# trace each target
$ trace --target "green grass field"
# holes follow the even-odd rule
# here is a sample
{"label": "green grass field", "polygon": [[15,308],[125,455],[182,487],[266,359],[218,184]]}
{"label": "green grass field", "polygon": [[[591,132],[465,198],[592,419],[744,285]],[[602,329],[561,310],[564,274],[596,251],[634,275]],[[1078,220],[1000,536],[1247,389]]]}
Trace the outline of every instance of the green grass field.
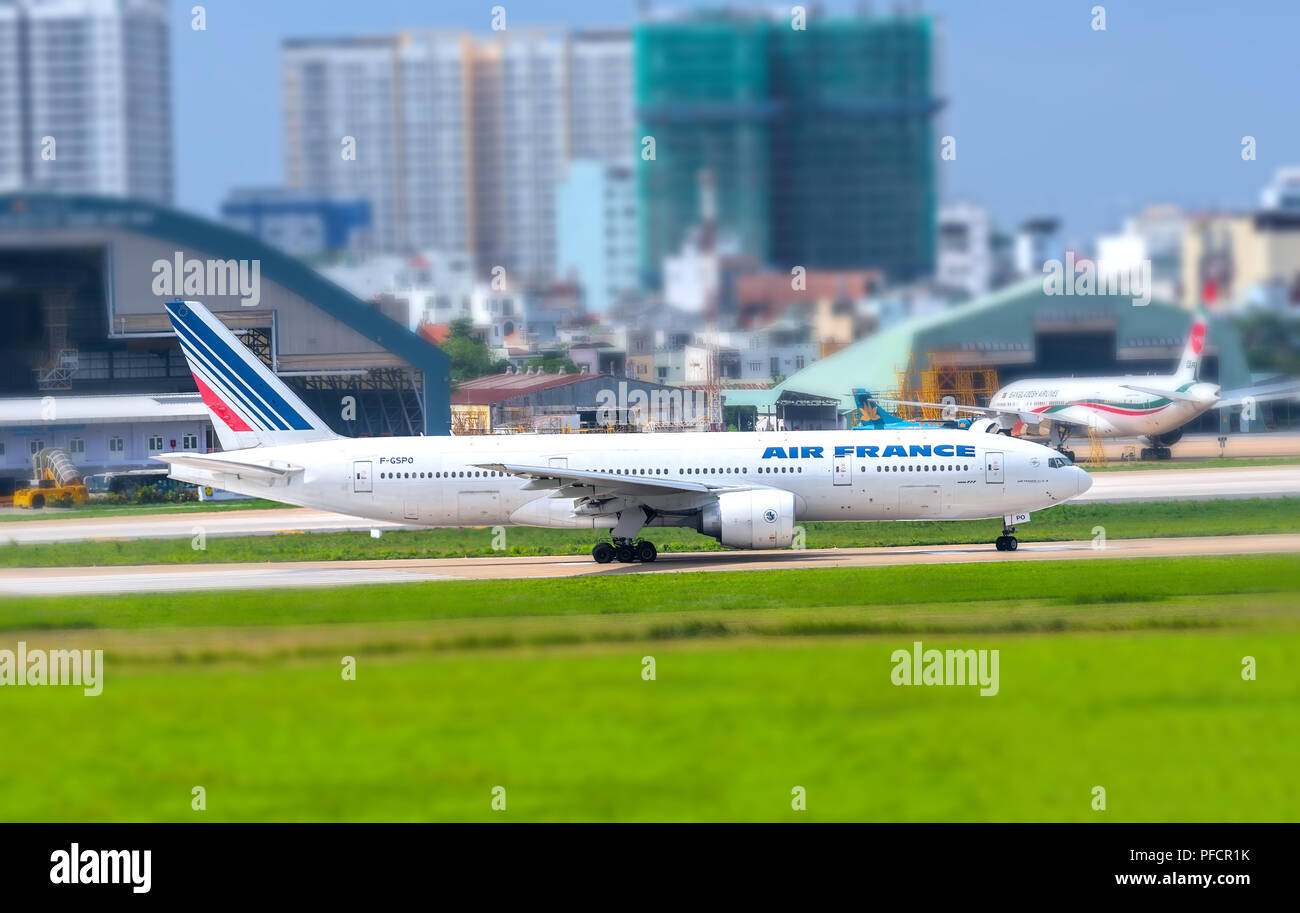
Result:
{"label": "green grass field", "polygon": [[[466,556],[587,554],[600,535],[592,531],[509,528],[504,532],[505,549],[493,550],[495,535],[491,528],[393,530],[374,540],[365,533],[325,533],[207,538],[205,550],[192,549],[191,539],[98,541],[31,545],[0,545],[0,567],[53,567],[155,564],[461,557]],[[1092,540],[1099,525],[1110,539],[1300,532],[1300,498],[1275,499],[1063,505],[1039,513],[1019,530],[1022,541]],[[815,523],[805,524],[807,548],[830,548],[973,543],[991,543],[1001,530],[1001,520],[963,522]],[[717,541],[684,529],[651,528],[644,533],[664,552],[719,550]]]}
{"label": "green grass field", "polygon": [[[0,688],[8,750],[0,755],[0,820],[930,820],[1209,821],[1300,820],[1300,559],[1285,556],[1038,562],[1003,571],[972,565],[439,583],[328,590],[5,599],[0,605],[0,647],[105,649],[104,694],[90,699],[74,688]],[[901,687],[891,684],[891,654],[918,639],[930,648],[999,650],[999,694],[987,698],[971,687]],[[207,811],[191,811],[191,788],[207,789]],[[357,658],[356,682],[340,677],[343,656]],[[807,811],[791,810],[793,787],[807,790]],[[1107,811],[1092,810],[1092,788],[1107,789]],[[507,789],[507,810],[490,810],[495,786]],[[1257,660],[1257,681],[1241,679],[1244,656]],[[646,656],[655,658],[656,680],[641,678]]]}

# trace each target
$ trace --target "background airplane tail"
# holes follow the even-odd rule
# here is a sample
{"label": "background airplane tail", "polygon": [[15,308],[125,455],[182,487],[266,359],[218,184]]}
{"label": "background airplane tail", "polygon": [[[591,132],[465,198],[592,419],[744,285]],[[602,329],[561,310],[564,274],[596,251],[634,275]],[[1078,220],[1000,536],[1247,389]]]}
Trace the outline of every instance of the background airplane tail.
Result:
{"label": "background airplane tail", "polygon": [[333,439],[339,437],[313,412],[219,320],[202,304],[195,302],[168,302],[165,306],[224,451]]}
{"label": "background airplane tail", "polygon": [[1207,323],[1204,316],[1197,316],[1189,332],[1188,338],[1177,369],[1174,376],[1177,381],[1183,382],[1196,380],[1207,335]]}
{"label": "background airplane tail", "polygon": [[856,388],[853,392],[856,406],[858,410],[855,427],[869,427],[878,429],[895,425],[907,425],[906,421],[884,409],[869,392],[861,388]]}

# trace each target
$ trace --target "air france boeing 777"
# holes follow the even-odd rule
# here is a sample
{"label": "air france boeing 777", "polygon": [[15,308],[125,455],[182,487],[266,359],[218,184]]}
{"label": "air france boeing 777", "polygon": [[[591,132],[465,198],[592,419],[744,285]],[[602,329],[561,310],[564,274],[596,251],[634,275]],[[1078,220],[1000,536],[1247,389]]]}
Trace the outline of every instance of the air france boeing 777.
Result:
{"label": "air france boeing 777", "polygon": [[610,530],[611,540],[598,542],[591,552],[596,561],[654,561],[656,546],[639,536],[644,527],[676,526],[694,529],[730,547],[767,550],[791,546],[797,521],[1005,519],[998,550],[1015,550],[1015,522],[1086,492],[1092,483],[1088,474],[1048,447],[1002,436],[936,428],[883,431],[867,435],[850,431],[340,438],[200,303],[175,301],[165,305],[222,446],[220,454],[172,453],[160,455],[172,478],[296,505],[424,527],[509,525]]}

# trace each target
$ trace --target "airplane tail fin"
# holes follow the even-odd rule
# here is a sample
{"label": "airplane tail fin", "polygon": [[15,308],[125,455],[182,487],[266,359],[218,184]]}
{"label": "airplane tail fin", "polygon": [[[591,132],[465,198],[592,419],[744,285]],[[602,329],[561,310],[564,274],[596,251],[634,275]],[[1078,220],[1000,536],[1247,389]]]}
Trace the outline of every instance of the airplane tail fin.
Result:
{"label": "airplane tail fin", "polygon": [[858,412],[856,418],[855,427],[864,428],[874,428],[878,429],[898,425],[908,424],[903,419],[885,410],[867,390],[860,388],[855,388],[853,392]]}
{"label": "airplane tail fin", "polygon": [[233,332],[199,302],[177,302],[164,304],[223,449],[232,450],[333,439],[338,437],[301,399],[240,342]]}
{"label": "airplane tail fin", "polygon": [[1207,322],[1204,316],[1198,315],[1191,327],[1183,353],[1174,377],[1178,382],[1196,381],[1207,334]]}

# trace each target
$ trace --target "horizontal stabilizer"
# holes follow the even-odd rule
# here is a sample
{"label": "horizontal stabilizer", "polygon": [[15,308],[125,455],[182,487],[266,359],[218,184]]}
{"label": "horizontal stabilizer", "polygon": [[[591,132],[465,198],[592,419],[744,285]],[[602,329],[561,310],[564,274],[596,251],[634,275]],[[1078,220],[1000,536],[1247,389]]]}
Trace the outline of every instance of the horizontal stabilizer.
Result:
{"label": "horizontal stabilizer", "polygon": [[1148,395],[1151,395],[1177,401],[1192,402],[1198,402],[1197,398],[1181,391],[1164,389],[1155,387],[1150,387],[1134,384],[1121,384],[1123,388]]}
{"label": "horizontal stabilizer", "polygon": [[1300,398],[1300,380],[1287,380],[1245,388],[1240,388],[1224,393],[1216,408],[1228,408],[1241,406],[1248,402],[1257,403]]}
{"label": "horizontal stabilizer", "polygon": [[268,465],[248,463],[189,453],[169,453],[152,458],[170,465],[172,477],[184,480],[185,470],[196,470],[204,474],[225,476],[238,480],[249,480],[272,484],[303,472],[303,467],[291,465]]}

